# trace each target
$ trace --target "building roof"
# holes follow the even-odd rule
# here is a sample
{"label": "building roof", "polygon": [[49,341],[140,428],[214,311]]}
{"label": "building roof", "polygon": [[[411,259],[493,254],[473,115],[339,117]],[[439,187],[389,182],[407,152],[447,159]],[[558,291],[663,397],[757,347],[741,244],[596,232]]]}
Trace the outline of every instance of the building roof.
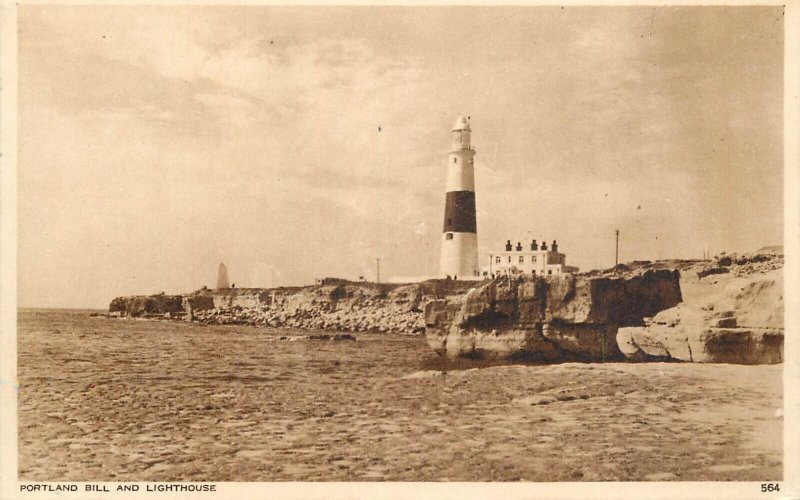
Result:
{"label": "building roof", "polygon": [[459,116],[454,125],[452,131],[460,130],[470,130],[469,118],[462,115]]}

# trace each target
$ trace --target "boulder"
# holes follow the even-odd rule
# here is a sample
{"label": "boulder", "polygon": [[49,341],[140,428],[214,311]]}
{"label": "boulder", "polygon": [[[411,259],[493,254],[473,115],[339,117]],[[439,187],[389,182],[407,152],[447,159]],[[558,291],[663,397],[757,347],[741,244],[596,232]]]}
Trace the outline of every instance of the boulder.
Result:
{"label": "boulder", "polygon": [[[647,327],[624,327],[619,329],[616,336],[617,345],[625,358],[634,361],[695,361],[692,348],[688,338],[682,331],[666,325],[651,325]],[[701,348],[696,344],[695,351]]]}
{"label": "boulder", "polygon": [[759,330],[747,328],[709,328],[700,335],[700,341],[703,346],[701,361],[715,363],[758,364],[775,364],[782,363],[784,358],[784,335],[782,330],[773,330],[769,329]]}

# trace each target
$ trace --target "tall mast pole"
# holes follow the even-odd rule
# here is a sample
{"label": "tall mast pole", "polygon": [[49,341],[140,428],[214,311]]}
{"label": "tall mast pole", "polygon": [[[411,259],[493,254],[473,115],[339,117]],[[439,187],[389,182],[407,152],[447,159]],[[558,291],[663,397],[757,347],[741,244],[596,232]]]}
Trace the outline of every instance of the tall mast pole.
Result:
{"label": "tall mast pole", "polygon": [[618,258],[619,254],[619,232],[618,228],[615,232],[616,243],[615,246],[615,267],[619,262]]}

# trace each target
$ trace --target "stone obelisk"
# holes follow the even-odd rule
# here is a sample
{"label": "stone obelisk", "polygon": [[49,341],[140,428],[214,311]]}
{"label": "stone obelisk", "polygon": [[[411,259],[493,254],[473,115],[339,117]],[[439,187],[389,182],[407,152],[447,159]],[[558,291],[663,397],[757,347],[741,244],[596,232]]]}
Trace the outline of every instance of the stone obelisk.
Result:
{"label": "stone obelisk", "polygon": [[460,116],[452,129],[453,140],[447,159],[446,197],[440,267],[440,276],[462,279],[476,279],[479,275],[477,245],[476,209],[473,158],[475,154],[470,141],[471,130],[468,117]]}
{"label": "stone obelisk", "polygon": [[230,289],[230,282],[228,276],[228,272],[227,268],[224,263],[220,263],[218,268],[217,289]]}

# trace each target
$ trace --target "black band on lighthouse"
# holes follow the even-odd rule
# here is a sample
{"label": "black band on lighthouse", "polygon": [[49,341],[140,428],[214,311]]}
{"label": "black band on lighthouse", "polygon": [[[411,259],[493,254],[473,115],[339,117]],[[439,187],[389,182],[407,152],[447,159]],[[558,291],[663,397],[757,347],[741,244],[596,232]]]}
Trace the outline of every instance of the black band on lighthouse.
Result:
{"label": "black band on lighthouse", "polygon": [[446,200],[444,222],[444,232],[476,233],[476,214],[475,193],[471,191],[455,191],[446,193]]}

